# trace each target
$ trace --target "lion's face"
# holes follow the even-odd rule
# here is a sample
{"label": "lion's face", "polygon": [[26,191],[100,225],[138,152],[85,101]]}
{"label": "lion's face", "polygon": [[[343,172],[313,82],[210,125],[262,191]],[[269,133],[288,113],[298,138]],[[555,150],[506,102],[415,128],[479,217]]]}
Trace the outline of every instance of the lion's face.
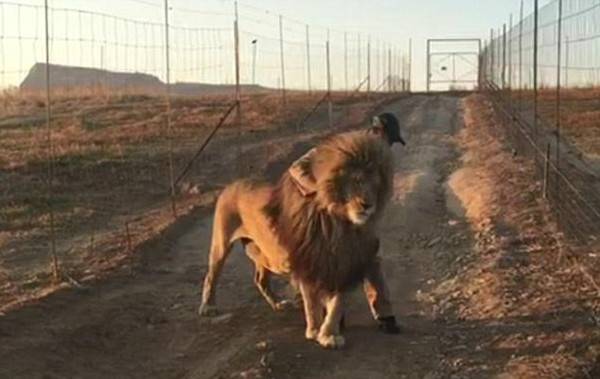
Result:
{"label": "lion's face", "polygon": [[[310,173],[314,177],[316,193],[314,197],[308,198],[304,196],[294,198],[307,204],[312,202],[317,209],[324,210],[331,215],[358,226],[368,224],[373,219],[378,218],[389,197],[391,186],[391,152],[389,146],[382,141],[380,137],[360,132],[352,132],[331,138],[317,148],[310,161]],[[291,188],[297,188],[293,179]]]}
{"label": "lion's face", "polygon": [[345,183],[340,189],[341,195],[340,199],[342,203],[346,218],[354,224],[359,225],[363,225],[368,222],[372,215],[376,214],[378,202],[378,195],[381,184],[381,179],[377,170],[370,167],[365,169],[343,170],[340,174],[340,180]]}

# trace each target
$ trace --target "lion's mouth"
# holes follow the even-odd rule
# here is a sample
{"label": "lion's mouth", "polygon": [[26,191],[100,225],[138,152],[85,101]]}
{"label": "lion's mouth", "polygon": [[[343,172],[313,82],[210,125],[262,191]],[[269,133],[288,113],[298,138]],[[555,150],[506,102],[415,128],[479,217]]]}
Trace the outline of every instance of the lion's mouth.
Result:
{"label": "lion's mouth", "polygon": [[374,208],[370,208],[362,211],[357,211],[349,212],[349,217],[351,222],[357,225],[363,225],[367,222],[374,212]]}

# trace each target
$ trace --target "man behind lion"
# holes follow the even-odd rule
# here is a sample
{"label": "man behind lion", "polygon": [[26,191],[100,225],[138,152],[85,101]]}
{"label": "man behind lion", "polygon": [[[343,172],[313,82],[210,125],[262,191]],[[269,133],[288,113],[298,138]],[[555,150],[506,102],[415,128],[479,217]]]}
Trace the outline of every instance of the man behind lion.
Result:
{"label": "man behind lion", "polygon": [[[378,258],[368,270],[363,284],[363,288],[368,301],[373,316],[378,323],[380,330],[388,334],[396,334],[400,332],[400,329],[393,314],[391,303],[389,299],[389,294],[381,268],[381,263]],[[315,194],[316,190],[316,182],[311,169],[312,163],[312,159],[316,152],[316,148],[313,148],[292,164],[288,171],[296,183],[301,193],[305,196],[311,196]],[[405,146],[405,142],[400,133],[400,127],[397,119],[392,113],[384,113],[373,118],[372,125],[364,132],[377,134],[391,146],[395,143],[400,143]]]}

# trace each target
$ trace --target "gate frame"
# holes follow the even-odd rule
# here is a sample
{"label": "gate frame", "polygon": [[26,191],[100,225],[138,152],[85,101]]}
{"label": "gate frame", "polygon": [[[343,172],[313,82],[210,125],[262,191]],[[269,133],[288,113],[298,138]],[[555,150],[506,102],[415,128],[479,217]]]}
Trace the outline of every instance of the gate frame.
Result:
{"label": "gate frame", "polygon": [[[482,48],[482,40],[475,38],[448,38],[444,39],[427,39],[427,75],[426,73],[427,92],[431,92],[431,84],[472,83],[476,83],[480,89],[482,84],[480,72],[481,68],[481,60],[480,60]],[[471,80],[459,81],[455,80],[440,80],[432,81],[432,74],[431,59],[433,55],[442,55],[440,54],[452,56],[476,56],[477,80]],[[478,48],[477,52],[455,51],[450,51],[442,53],[433,53],[431,49],[432,43],[445,43],[443,42],[456,43],[478,43]]]}

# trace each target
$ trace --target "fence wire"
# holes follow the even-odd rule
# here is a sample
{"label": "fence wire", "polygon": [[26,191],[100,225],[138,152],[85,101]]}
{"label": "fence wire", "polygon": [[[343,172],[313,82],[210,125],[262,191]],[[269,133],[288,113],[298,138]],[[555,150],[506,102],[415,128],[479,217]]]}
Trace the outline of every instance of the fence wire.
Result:
{"label": "fence wire", "polygon": [[[91,1],[88,9],[48,5],[46,1],[0,1],[0,313],[5,306],[38,294],[51,279],[70,282],[88,279],[119,266],[130,265],[131,253],[147,240],[162,234],[166,227],[198,206],[210,204],[219,189],[240,176],[271,176],[311,144],[311,140],[345,124],[354,126],[386,99],[411,87],[407,48],[360,33],[312,25],[256,7],[230,2],[220,8],[182,7],[177,1],[123,0],[116,11]],[[239,48],[239,60],[236,65],[236,44]],[[288,99],[282,102],[283,89]]]}
{"label": "fence wire", "polygon": [[525,9],[523,1],[517,17],[511,16],[508,23],[490,32],[490,38],[481,57],[486,88],[491,94],[496,106],[506,118],[517,150],[535,158],[538,176],[543,182],[543,193],[550,201],[566,233],[584,245],[598,243],[600,238],[600,137],[598,119],[600,112],[599,90],[600,80],[600,5],[597,0],[553,0],[541,8],[536,0],[532,9]]}

